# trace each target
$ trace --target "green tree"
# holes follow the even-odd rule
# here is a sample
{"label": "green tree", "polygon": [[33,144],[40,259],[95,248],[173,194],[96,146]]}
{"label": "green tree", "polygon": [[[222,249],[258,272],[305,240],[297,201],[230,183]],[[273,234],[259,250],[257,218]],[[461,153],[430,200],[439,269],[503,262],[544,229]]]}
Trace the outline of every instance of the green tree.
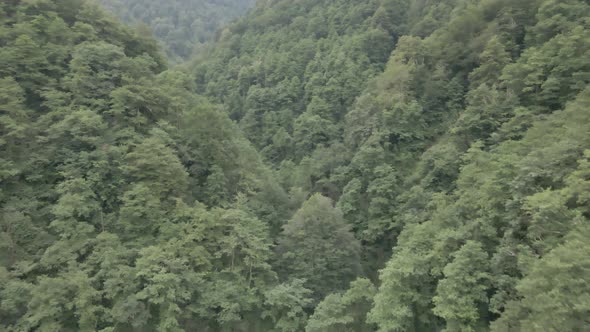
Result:
{"label": "green tree", "polygon": [[481,318],[478,311],[481,305],[485,305],[488,301],[486,291],[489,286],[490,277],[488,263],[489,259],[488,255],[482,248],[480,244],[474,241],[469,241],[458,250],[454,255],[454,260],[443,269],[444,279],[438,282],[437,290],[437,294],[433,299],[435,306],[433,310],[435,314],[445,319],[446,323],[445,331],[475,331]]}
{"label": "green tree", "polygon": [[531,269],[523,279],[517,284],[518,299],[508,303],[502,316],[496,321],[492,323],[492,331],[536,331],[540,329],[547,331],[575,331],[587,329],[589,323],[587,319],[590,310],[590,304],[588,297],[590,290],[587,283],[583,277],[590,273],[590,263],[588,259],[588,253],[590,249],[586,240],[589,233],[587,220],[582,220],[568,235],[565,242],[550,252],[543,258],[535,260]]}
{"label": "green tree", "polygon": [[274,325],[274,330],[278,331],[289,332],[301,331],[305,325],[307,318],[307,313],[312,301],[311,297],[312,291],[304,287],[305,280],[299,279],[293,279],[288,282],[277,285],[265,293],[265,299],[264,304],[269,308],[262,312],[262,316],[270,318]]}
{"label": "green tree", "polygon": [[315,194],[306,201],[285,226],[276,249],[278,255],[278,264],[281,274],[285,279],[289,277],[306,279],[306,288],[312,289],[315,300],[320,299],[331,292],[344,289],[360,272],[359,259],[360,246],[350,231],[349,227],[343,220],[342,213],[332,206],[331,200],[319,194]]}
{"label": "green tree", "polygon": [[365,331],[374,330],[374,326],[365,322],[366,316],[372,305],[372,300],[376,292],[374,285],[368,279],[359,278],[351,283],[349,289],[343,293],[330,294],[319,303],[309,321],[305,329],[307,332],[322,331],[332,332],[333,331]]}

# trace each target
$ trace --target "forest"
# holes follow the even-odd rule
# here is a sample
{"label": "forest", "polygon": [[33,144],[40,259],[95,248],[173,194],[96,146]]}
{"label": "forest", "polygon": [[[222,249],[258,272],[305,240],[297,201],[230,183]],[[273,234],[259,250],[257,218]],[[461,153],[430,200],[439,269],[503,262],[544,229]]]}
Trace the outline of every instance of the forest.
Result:
{"label": "forest", "polygon": [[149,0],[1,0],[0,5],[0,331],[203,332],[423,332],[575,332],[590,331],[590,4],[589,0],[256,0]]}

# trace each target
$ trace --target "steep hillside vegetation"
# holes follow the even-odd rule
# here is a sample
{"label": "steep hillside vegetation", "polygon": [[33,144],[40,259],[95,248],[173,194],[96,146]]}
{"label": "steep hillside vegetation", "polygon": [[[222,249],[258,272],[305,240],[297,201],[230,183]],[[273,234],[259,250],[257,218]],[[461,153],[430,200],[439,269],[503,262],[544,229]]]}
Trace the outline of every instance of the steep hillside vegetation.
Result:
{"label": "steep hillside vegetation", "polygon": [[244,140],[226,115],[215,106],[192,94],[192,82],[185,73],[164,70],[154,39],[146,39],[106,17],[98,7],[77,1],[35,1],[1,4],[0,56],[0,112],[1,186],[0,197],[0,330],[16,331],[104,331],[204,329],[253,329],[241,321],[241,315],[256,315],[251,324],[265,323],[259,313],[266,308],[265,294],[279,283],[270,265],[272,241],[268,234],[288,217],[287,198],[248,142]]}
{"label": "steep hillside vegetation", "polygon": [[590,4],[583,0],[374,0],[358,2],[347,0],[260,1],[249,14],[220,31],[217,44],[177,69],[167,71],[155,41],[112,20],[94,5],[78,0],[11,0],[0,4],[0,251],[0,329],[18,331],[582,331],[590,329],[590,242],[590,29]]}
{"label": "steep hillside vegetation", "polygon": [[[367,320],[381,331],[428,330],[447,327],[449,331],[486,329],[491,320],[496,330],[530,330],[540,326],[555,330],[581,330],[589,324],[582,318],[590,308],[583,298],[590,289],[572,279],[576,268],[588,277],[588,265],[572,263],[571,270],[554,277],[539,275],[540,265],[551,275],[549,264],[556,264],[568,245],[567,239],[582,234],[589,215],[584,206],[588,188],[584,168],[587,161],[588,137],[587,100],[590,63],[589,5],[582,1],[477,1],[376,1],[359,4],[343,1],[307,2],[273,2],[225,30],[219,47],[205,60],[194,65],[200,91],[223,103],[232,118],[238,120],[243,131],[276,170],[279,180],[293,194],[319,192],[333,199],[361,242],[365,276],[372,277],[377,268],[390,259],[375,283],[380,287]],[[354,324],[365,315],[343,298],[328,297],[310,323],[318,330],[364,329]],[[549,306],[535,305],[543,296],[560,297]],[[557,285],[577,285],[577,292],[560,293]],[[545,284],[554,278],[563,278],[554,284]],[[325,317],[327,311],[336,317]]]}

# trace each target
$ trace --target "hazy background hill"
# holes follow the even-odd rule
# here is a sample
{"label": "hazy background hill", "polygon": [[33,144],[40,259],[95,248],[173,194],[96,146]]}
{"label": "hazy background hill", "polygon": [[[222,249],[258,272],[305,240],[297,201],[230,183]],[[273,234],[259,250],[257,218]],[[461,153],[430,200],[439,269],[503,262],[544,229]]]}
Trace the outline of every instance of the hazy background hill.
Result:
{"label": "hazy background hill", "polygon": [[154,35],[163,46],[166,54],[172,63],[178,63],[186,60],[192,56],[195,51],[200,49],[204,43],[211,41],[219,28],[233,19],[246,13],[248,9],[254,6],[256,0],[125,0],[96,0],[109,11],[128,24],[132,25],[142,23],[150,27]]}

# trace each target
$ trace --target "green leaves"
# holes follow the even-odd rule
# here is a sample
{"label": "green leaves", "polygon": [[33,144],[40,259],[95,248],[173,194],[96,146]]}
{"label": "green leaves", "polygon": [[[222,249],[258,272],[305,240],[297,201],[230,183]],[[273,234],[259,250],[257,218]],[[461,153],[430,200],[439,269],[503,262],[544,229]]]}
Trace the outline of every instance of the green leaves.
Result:
{"label": "green leaves", "polygon": [[156,307],[159,314],[157,321],[158,329],[162,331],[181,331],[179,319],[182,314],[181,306],[187,305],[193,297],[193,293],[197,290],[198,285],[202,284],[202,279],[199,273],[195,271],[202,263],[201,258],[184,256],[182,251],[178,250],[182,248],[172,241],[164,245],[147,247],[142,249],[136,262],[135,278],[142,289],[134,296],[139,300]]}
{"label": "green leaves", "polygon": [[75,295],[76,285],[63,278],[59,278],[41,277],[38,283],[35,287],[28,305],[28,313],[20,325],[27,329],[37,329],[41,331],[63,330],[67,327],[74,314],[74,304],[70,300]]}
{"label": "green leaves", "polygon": [[587,27],[580,26],[576,28],[558,35],[544,43],[530,48],[525,51],[517,63],[507,66],[503,73],[502,78],[510,88],[514,90],[524,102],[537,106],[540,111],[552,111],[564,106],[566,101],[572,98],[583,89],[589,83],[588,70],[588,64],[581,59],[587,58],[589,53],[590,37]]}
{"label": "green leaves", "polygon": [[188,175],[173,149],[167,146],[164,138],[156,136],[154,131],[151,137],[147,138],[133,149],[125,158],[127,165],[122,167],[127,176],[135,181],[141,182],[149,186],[156,196],[164,196],[171,195],[172,197],[180,195],[185,191]]}
{"label": "green leaves", "polygon": [[2,92],[0,96],[0,136],[2,137],[0,141],[0,148],[7,149],[7,144],[12,145],[12,149],[20,143],[18,142],[26,137],[26,131],[28,126],[29,116],[24,104],[24,92],[17,82],[12,77],[0,78],[0,88]]}

